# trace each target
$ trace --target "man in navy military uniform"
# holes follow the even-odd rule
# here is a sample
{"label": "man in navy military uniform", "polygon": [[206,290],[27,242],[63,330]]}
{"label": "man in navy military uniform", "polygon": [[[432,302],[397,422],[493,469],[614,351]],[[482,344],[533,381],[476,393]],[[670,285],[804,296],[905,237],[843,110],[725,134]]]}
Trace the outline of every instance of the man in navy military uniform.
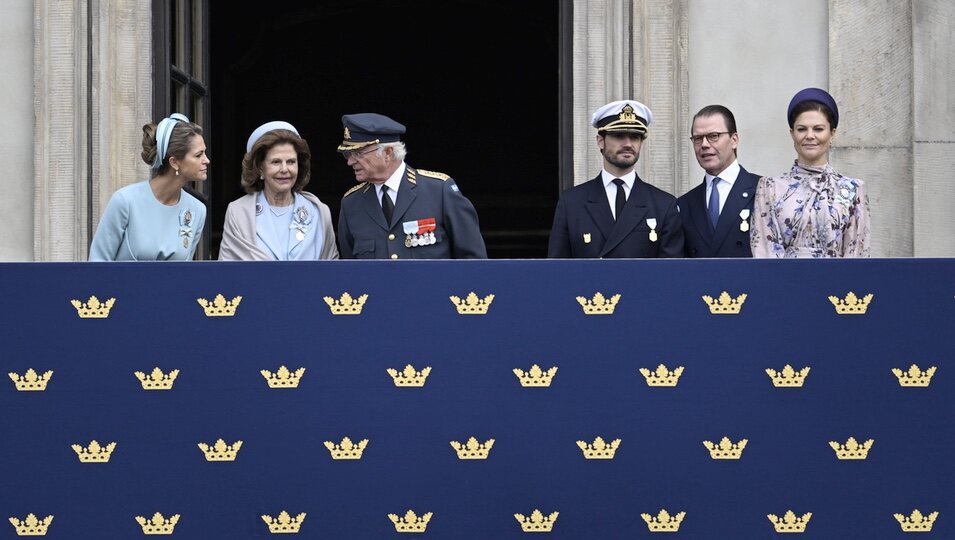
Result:
{"label": "man in navy military uniform", "polygon": [[596,143],[603,157],[603,169],[597,177],[563,192],[558,202],[549,241],[548,258],[650,258],[683,256],[683,232],[674,196],[641,180],[635,171],[641,147],[652,119],[652,113],[644,104],[630,99],[610,103],[601,107],[593,114],[592,124],[597,130]]}
{"label": "man in navy military uniform", "polygon": [[710,105],[700,110],[693,118],[690,136],[698,163],[705,171],[704,182],[678,198],[685,239],[685,256],[690,257],[751,257],[749,228],[755,192],[759,177],[743,169],[736,160],[739,141],[734,114],[729,109],[721,105]]}
{"label": "man in navy military uniform", "polygon": [[343,115],[344,141],[337,147],[360,183],[343,195],[338,223],[338,238],[341,258],[419,259],[487,258],[486,247],[480,231],[477,213],[469,200],[463,196],[455,182],[446,174],[411,168],[405,163],[406,147],[399,137],[406,131],[405,126],[383,115],[372,113]]}

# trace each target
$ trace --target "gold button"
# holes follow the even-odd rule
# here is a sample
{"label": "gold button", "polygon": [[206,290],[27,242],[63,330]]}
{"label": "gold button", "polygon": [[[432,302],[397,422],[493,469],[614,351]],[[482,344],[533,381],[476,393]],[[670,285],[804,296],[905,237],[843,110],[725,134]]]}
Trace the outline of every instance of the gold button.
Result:
{"label": "gold button", "polygon": [[391,257],[392,260],[394,260],[398,259],[398,255],[396,254],[392,254]]}
{"label": "gold button", "polygon": [[389,234],[388,239],[389,240],[393,240],[395,239],[395,235],[393,234]]}

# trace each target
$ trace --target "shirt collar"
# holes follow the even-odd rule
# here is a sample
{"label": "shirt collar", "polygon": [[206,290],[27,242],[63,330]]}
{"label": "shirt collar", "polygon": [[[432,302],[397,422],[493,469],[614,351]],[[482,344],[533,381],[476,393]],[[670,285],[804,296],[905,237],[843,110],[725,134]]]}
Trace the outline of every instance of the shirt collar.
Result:
{"label": "shirt collar", "polygon": [[[721,180],[732,186],[739,175],[741,167],[738,163],[738,160],[734,160],[732,163],[717,175]],[[705,172],[705,181],[709,186],[715,176]]]}
{"label": "shirt collar", "polygon": [[393,197],[396,197],[403,176],[407,167],[407,166],[403,161],[400,166],[396,170],[383,184],[376,186],[377,193],[380,195],[381,191],[381,186],[386,185],[393,194]]}
{"label": "shirt collar", "polygon": [[619,178],[624,181],[628,190],[632,188],[636,177],[636,172],[632,171],[622,176],[615,176],[611,174],[606,170],[602,170],[601,174],[603,185],[604,183],[605,188],[609,188],[615,178]]}

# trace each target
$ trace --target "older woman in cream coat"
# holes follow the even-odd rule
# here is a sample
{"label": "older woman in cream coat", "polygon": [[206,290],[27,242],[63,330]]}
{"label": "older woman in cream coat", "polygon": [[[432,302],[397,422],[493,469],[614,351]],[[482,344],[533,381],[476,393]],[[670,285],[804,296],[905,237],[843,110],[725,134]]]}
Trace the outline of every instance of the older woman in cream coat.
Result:
{"label": "older woman in cream coat", "polygon": [[247,143],[247,152],[243,160],[242,185],[248,194],[228,205],[219,256],[219,260],[308,260],[335,259],[339,257],[329,208],[314,195],[303,190],[310,178],[310,151],[306,142],[292,125],[286,122],[277,121],[264,124],[253,132]]}

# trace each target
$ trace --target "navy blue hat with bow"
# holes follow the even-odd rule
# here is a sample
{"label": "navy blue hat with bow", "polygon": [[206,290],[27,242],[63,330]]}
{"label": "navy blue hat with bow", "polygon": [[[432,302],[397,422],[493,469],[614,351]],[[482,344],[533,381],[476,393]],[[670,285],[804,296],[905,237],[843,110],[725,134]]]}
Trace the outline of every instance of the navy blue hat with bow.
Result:
{"label": "navy blue hat with bow", "polygon": [[340,152],[351,151],[375,144],[394,142],[400,141],[400,135],[406,132],[405,126],[384,115],[373,113],[343,114],[342,121],[344,128],[343,142],[336,148]]}
{"label": "navy blue hat with bow", "polygon": [[793,128],[795,120],[794,113],[794,109],[800,104],[807,101],[812,101],[820,103],[829,109],[832,114],[832,123],[831,127],[835,129],[839,122],[839,115],[838,108],[835,101],[829,93],[824,90],[817,88],[806,88],[796,93],[789,105],[787,115],[789,127]]}

